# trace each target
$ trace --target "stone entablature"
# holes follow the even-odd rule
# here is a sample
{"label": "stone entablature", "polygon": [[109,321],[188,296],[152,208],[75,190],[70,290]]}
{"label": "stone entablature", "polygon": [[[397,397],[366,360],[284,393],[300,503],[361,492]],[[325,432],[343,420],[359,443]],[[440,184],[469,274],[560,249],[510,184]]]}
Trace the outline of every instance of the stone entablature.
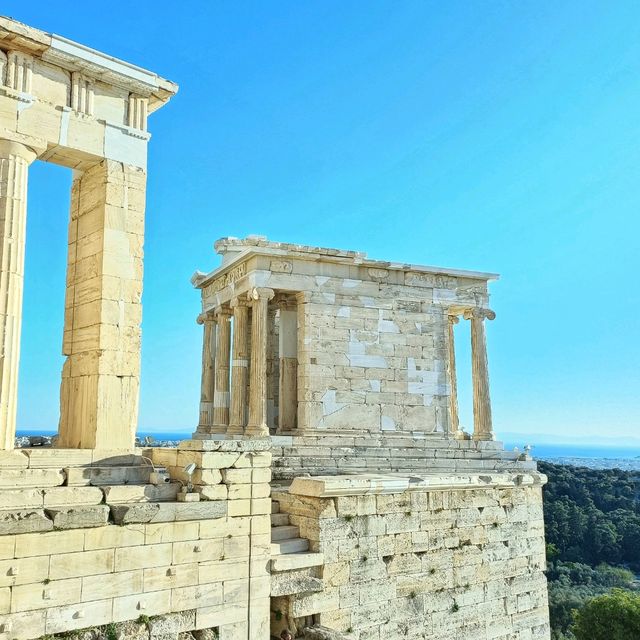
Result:
{"label": "stone entablature", "polygon": [[[258,236],[244,239],[223,238],[214,245],[222,257],[222,266],[208,274],[197,272],[191,280],[202,293],[202,312],[198,320],[205,324],[201,420],[209,420],[216,403],[229,403],[238,384],[242,389],[234,395],[245,398],[247,383],[241,382],[227,387],[229,362],[253,371],[253,359],[258,358],[255,370],[264,370],[263,358],[268,360],[266,392],[250,383],[248,410],[267,411],[259,435],[266,435],[264,424],[273,433],[297,436],[357,433],[389,437],[407,436],[463,439],[471,437],[460,429],[457,404],[454,338],[454,326],[461,318],[471,321],[474,394],[473,440],[493,440],[484,320],[496,317],[489,307],[488,281],[498,277],[494,274],[370,260],[363,253],[271,242]],[[248,353],[244,337],[237,345],[248,354],[238,359],[228,351],[228,324],[215,320],[222,313],[229,317],[238,300],[250,305],[251,349]],[[199,435],[243,435],[237,420],[231,430],[226,420],[199,425]],[[267,315],[266,332],[253,321],[258,298]],[[243,327],[245,320],[236,317],[235,306],[233,326]],[[247,434],[259,433],[245,421]],[[212,365],[220,375],[211,375]]]}

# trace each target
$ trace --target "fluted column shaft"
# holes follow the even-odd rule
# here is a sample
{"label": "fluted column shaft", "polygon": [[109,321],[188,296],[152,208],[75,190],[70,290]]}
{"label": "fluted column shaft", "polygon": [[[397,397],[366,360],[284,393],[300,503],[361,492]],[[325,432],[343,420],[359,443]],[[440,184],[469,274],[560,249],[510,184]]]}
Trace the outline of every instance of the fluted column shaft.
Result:
{"label": "fluted column shaft", "polygon": [[23,293],[27,203],[28,166],[36,157],[36,153],[31,149],[21,144],[0,139],[0,448],[5,449],[13,449],[16,426],[18,379]]}
{"label": "fluted column shaft", "polygon": [[491,320],[495,319],[495,313],[487,309],[474,308],[464,312],[464,317],[471,321],[472,372],[473,392],[474,431],[473,440],[494,440],[492,420],[486,339],[485,327],[484,322],[485,318]]}
{"label": "fluted column shaft", "polygon": [[216,310],[215,316],[217,324],[217,334],[215,368],[215,387],[213,399],[213,433],[226,433],[229,422],[229,388],[231,336],[231,310],[225,306]]}
{"label": "fluted column shaft", "polygon": [[212,315],[208,315],[198,321],[203,324],[202,372],[201,383],[200,414],[198,427],[198,431],[206,432],[210,430],[213,424],[213,405],[215,381],[215,376],[214,367],[216,347],[216,325],[215,320]]}
{"label": "fluted column shaft", "polygon": [[248,350],[248,301],[243,298],[237,298],[232,301],[231,305],[233,309],[233,356],[231,372],[231,391],[229,427],[227,433],[231,435],[239,435],[244,433],[246,416],[249,355]]}
{"label": "fluted column shaft", "polygon": [[267,422],[266,379],[267,373],[267,332],[268,302],[274,295],[274,290],[265,288],[254,288],[251,294],[252,304],[251,349],[250,386],[249,416],[246,434],[256,436],[269,436]]}
{"label": "fluted column shaft", "polygon": [[449,379],[451,393],[450,398],[450,434],[457,438],[461,438],[465,436],[460,428],[459,421],[459,410],[457,390],[457,376],[455,350],[455,343],[454,326],[459,323],[459,318],[454,315],[448,315],[448,357]]}

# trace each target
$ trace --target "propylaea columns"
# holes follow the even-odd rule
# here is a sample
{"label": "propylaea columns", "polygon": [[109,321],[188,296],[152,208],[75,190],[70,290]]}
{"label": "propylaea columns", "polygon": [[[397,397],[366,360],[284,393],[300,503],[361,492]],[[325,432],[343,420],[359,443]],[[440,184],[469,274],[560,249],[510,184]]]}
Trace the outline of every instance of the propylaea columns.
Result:
{"label": "propylaea columns", "polygon": [[250,385],[249,417],[246,434],[253,436],[268,436],[266,390],[267,362],[267,333],[268,301],[274,297],[274,290],[266,288],[254,288],[251,293],[252,307],[251,350]]}
{"label": "propylaea columns", "polygon": [[26,229],[28,166],[36,157],[36,152],[22,144],[0,139],[0,409],[0,446],[4,449],[13,449],[16,427],[17,397],[24,272]]}
{"label": "propylaea columns", "polygon": [[231,435],[240,435],[244,433],[247,409],[247,392],[249,359],[248,346],[248,300],[244,297],[232,299],[231,305],[233,309],[233,350],[231,374],[231,385],[230,418],[227,433]]}
{"label": "propylaea columns", "polygon": [[472,372],[474,428],[473,440],[494,440],[491,408],[486,337],[484,319],[494,320],[496,314],[489,309],[473,308],[464,312],[464,318],[471,321]]}

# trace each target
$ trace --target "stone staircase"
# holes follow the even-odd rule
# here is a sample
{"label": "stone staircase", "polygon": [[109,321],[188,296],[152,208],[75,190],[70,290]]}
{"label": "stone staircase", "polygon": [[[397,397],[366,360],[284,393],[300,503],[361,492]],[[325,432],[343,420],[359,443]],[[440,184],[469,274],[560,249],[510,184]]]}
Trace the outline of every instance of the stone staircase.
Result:
{"label": "stone staircase", "polygon": [[322,553],[309,551],[309,540],[300,537],[299,527],[290,523],[288,514],[281,512],[278,500],[272,499],[271,530],[271,596],[277,597],[309,592],[317,592],[323,589],[320,573],[324,560]]}

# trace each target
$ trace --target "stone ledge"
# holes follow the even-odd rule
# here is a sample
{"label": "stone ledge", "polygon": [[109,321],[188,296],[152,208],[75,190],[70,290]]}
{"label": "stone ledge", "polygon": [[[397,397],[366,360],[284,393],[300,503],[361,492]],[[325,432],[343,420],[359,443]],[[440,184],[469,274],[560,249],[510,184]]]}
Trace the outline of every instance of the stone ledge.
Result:
{"label": "stone ledge", "polygon": [[271,441],[270,437],[256,438],[239,437],[231,439],[221,438],[221,435],[213,435],[209,438],[205,435],[198,434],[198,439],[184,440],[179,443],[178,448],[184,450],[210,452],[210,451],[233,452],[266,451],[271,449]]}
{"label": "stone ledge", "polygon": [[204,502],[182,503],[148,503],[116,504],[110,506],[114,522],[119,525],[138,523],[149,523],[172,522],[213,519],[227,516],[227,501],[206,501]]}
{"label": "stone ledge", "polygon": [[410,476],[403,474],[394,475],[370,474],[305,477],[295,477],[289,488],[290,494],[314,497],[329,497],[401,493],[408,490],[417,491],[476,489],[541,485],[546,484],[546,476],[536,472],[524,473],[449,474],[429,474]]}

